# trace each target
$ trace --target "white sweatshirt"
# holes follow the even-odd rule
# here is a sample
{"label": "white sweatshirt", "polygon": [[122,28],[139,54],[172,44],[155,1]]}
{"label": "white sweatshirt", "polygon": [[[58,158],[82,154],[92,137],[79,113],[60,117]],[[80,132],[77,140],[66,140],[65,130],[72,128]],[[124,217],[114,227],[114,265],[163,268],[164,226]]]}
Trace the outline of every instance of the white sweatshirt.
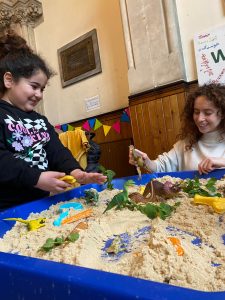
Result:
{"label": "white sweatshirt", "polygon": [[156,163],[156,170],[151,171],[158,172],[170,172],[188,170],[198,170],[198,165],[204,158],[209,157],[225,157],[225,136],[221,136],[221,134],[217,131],[214,132],[204,134],[198,142],[192,146],[192,149],[188,150],[184,149],[187,144],[186,140],[181,140],[174,144],[173,148],[169,152],[161,154],[154,162]]}

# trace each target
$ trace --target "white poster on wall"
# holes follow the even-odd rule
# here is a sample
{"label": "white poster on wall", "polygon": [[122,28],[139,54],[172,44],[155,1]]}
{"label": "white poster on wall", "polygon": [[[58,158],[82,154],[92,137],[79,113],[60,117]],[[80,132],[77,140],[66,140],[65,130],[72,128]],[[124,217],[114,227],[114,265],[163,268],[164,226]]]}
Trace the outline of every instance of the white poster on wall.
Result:
{"label": "white poster on wall", "polygon": [[225,84],[225,26],[222,26],[215,29],[209,30],[195,35],[194,40],[194,44],[196,61],[198,76],[198,81],[200,85],[211,83],[220,83]]}

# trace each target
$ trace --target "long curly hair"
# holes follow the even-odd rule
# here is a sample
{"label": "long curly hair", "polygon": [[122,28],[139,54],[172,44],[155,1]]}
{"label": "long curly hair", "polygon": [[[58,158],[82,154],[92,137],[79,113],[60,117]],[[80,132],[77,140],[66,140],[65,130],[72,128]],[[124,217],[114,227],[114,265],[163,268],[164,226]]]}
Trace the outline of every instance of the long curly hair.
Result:
{"label": "long curly hair", "polygon": [[222,119],[219,125],[220,132],[225,134],[225,85],[220,84],[216,84],[210,83],[212,84],[206,84],[198,88],[189,95],[185,104],[181,119],[182,124],[181,127],[181,133],[179,136],[180,139],[186,139],[188,142],[187,148],[189,149],[201,138],[202,134],[198,129],[193,119],[194,108],[194,104],[197,97],[201,96],[205,96],[209,101],[213,103],[216,108],[218,108],[220,113],[221,113]]}
{"label": "long curly hair", "polygon": [[40,70],[47,76],[48,80],[54,73],[47,65],[45,61],[38,55],[34,53],[32,49],[28,46],[26,42],[23,38],[12,31],[11,31],[6,34],[0,37],[0,94],[3,94],[6,89],[4,83],[3,77],[6,72],[10,72],[16,82],[23,77],[28,78],[35,74],[35,73]]}

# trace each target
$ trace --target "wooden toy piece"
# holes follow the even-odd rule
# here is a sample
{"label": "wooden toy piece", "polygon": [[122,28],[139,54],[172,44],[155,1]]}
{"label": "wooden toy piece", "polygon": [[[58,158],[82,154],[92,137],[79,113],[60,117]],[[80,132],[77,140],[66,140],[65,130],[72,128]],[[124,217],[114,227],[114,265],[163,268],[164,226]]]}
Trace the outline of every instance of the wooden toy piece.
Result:
{"label": "wooden toy piece", "polygon": [[221,214],[225,212],[225,198],[219,197],[209,197],[203,196],[196,194],[194,197],[194,203],[197,204],[204,204],[210,206],[214,209],[214,211]]}

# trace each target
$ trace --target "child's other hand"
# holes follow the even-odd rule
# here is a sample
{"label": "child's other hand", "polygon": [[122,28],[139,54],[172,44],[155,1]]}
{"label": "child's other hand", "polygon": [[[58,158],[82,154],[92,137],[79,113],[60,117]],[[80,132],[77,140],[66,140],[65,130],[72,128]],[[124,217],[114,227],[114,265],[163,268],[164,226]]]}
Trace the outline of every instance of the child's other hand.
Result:
{"label": "child's other hand", "polygon": [[206,174],[212,171],[217,168],[221,168],[225,167],[225,158],[207,157],[200,162],[198,166],[198,170],[200,174]]}
{"label": "child's other hand", "polygon": [[67,188],[72,186],[66,182],[62,180],[59,179],[64,176],[65,176],[65,173],[58,172],[52,171],[45,171],[47,172],[42,172],[37,183],[35,187],[52,193],[58,193],[63,191]]}
{"label": "child's other hand", "polygon": [[107,177],[100,173],[88,173],[78,169],[74,169],[70,174],[71,175],[80,183],[82,184],[95,183],[102,184],[106,182],[107,178]]}

